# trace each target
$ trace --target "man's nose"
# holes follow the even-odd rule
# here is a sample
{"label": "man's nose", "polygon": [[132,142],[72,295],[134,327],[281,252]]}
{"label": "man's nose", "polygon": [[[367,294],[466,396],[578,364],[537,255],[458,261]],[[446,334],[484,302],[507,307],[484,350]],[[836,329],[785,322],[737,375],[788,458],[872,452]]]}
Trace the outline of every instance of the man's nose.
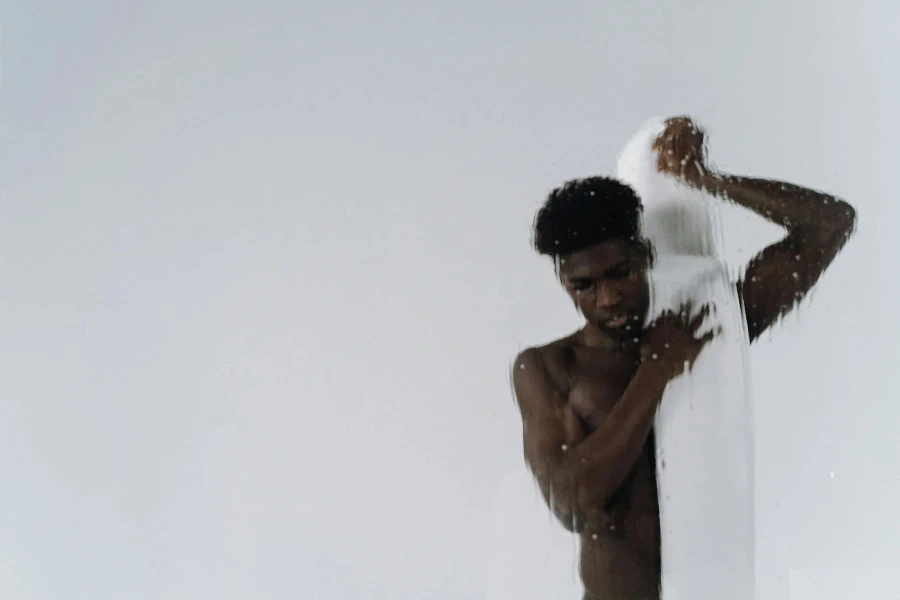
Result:
{"label": "man's nose", "polygon": [[599,286],[597,297],[597,308],[608,309],[615,307],[622,299],[621,291],[614,285],[604,283]]}

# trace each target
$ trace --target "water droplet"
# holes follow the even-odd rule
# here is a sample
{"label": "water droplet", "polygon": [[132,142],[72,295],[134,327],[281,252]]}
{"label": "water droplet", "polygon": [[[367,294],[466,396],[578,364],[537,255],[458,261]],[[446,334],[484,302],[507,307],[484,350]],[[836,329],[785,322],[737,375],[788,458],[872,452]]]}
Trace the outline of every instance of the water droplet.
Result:
{"label": "water droplet", "polygon": [[567,451],[568,450],[568,446],[565,444],[564,443],[561,447],[561,448],[563,451]]}
{"label": "water droplet", "polygon": [[640,339],[636,337],[634,339],[633,337],[633,341],[636,343],[639,343]]}
{"label": "water droplet", "polygon": [[658,358],[658,354],[654,353],[652,355],[652,359],[655,360]]}
{"label": "water droplet", "polygon": [[616,527],[614,524],[612,524],[609,526],[609,530],[611,531],[615,531]]}
{"label": "water droplet", "polygon": [[792,275],[794,279],[798,279],[799,277],[798,273],[794,271]]}
{"label": "water droplet", "polygon": [[600,537],[596,534],[593,534],[592,537],[593,540],[598,540],[599,538]]}
{"label": "water droplet", "polygon": [[524,363],[523,363],[519,365],[519,368],[523,370],[526,368]]}
{"label": "water droplet", "polygon": [[835,474],[832,470],[829,474],[830,478],[833,479],[835,478]]}

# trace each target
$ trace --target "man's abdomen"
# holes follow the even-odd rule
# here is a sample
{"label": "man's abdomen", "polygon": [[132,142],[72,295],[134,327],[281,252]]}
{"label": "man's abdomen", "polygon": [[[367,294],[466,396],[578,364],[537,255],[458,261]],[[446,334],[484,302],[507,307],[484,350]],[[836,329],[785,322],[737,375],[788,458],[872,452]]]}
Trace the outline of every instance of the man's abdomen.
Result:
{"label": "man's abdomen", "polygon": [[654,468],[652,462],[652,452],[645,451],[625,484],[605,511],[595,516],[586,526],[582,536],[581,567],[582,579],[587,592],[612,600],[656,600],[659,596],[660,572],[660,545],[659,512]]}
{"label": "man's abdomen", "polygon": [[660,575],[657,543],[655,553],[645,545],[655,537],[651,530],[656,528],[652,523],[638,525],[639,530],[628,532],[623,536],[616,536],[614,531],[607,534],[589,533],[582,535],[581,564],[581,573],[586,592],[586,598],[596,597],[606,600],[658,600]]}

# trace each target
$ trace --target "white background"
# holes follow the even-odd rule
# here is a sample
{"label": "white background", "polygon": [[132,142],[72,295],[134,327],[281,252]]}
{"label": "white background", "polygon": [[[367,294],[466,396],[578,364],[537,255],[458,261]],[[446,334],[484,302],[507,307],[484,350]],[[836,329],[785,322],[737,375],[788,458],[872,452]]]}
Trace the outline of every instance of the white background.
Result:
{"label": "white background", "polygon": [[[523,475],[520,422],[508,384],[509,361],[520,348],[565,334],[579,323],[545,262],[529,249],[531,218],[546,193],[567,178],[614,172],[616,152],[647,117],[689,112],[709,128],[713,161],[728,171],[788,179],[843,195],[859,209],[859,233],[822,281],[810,306],[759,343],[753,353],[758,442],[758,524],[762,598],[785,600],[792,580],[826,600],[873,583],[900,559],[896,292],[898,86],[895,73],[897,6],[888,0],[848,3],[835,0],[539,2],[261,2],[8,0],[2,8],[0,272],[0,598],[18,599],[376,598],[484,598],[494,575],[504,483]],[[748,259],[764,236],[754,221],[744,220]]]}

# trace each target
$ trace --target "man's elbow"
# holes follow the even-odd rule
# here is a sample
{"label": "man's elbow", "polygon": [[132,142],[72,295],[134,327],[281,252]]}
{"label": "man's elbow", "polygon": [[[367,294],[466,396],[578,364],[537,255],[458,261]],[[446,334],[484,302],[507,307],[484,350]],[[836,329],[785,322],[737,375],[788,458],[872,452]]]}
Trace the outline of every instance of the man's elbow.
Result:
{"label": "man's elbow", "polygon": [[856,231],[857,221],[857,213],[854,207],[842,200],[838,200],[834,211],[827,216],[826,229],[834,243],[841,247],[848,241]]}
{"label": "man's elbow", "polygon": [[841,200],[833,202],[833,208],[824,215],[816,226],[808,226],[798,229],[795,233],[798,244],[798,250],[802,247],[811,249],[818,248],[829,261],[841,251],[856,231],[857,215],[856,211],[852,206]]}
{"label": "man's elbow", "polygon": [[847,219],[845,235],[846,239],[848,239],[855,233],[857,225],[857,213],[855,208],[848,204],[846,206],[846,219]]}

